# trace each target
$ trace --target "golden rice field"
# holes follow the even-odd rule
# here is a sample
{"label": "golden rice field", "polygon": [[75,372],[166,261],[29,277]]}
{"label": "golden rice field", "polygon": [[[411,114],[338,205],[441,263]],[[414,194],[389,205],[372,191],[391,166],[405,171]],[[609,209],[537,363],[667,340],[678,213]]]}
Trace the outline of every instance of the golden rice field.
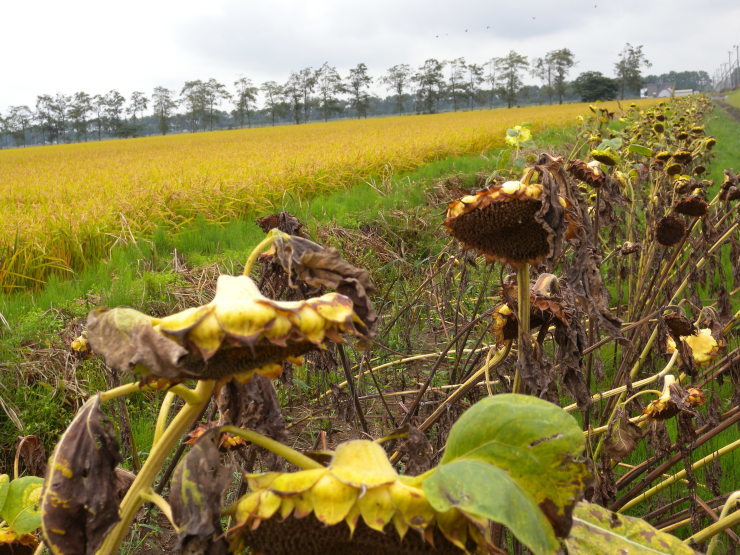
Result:
{"label": "golden rice field", "polygon": [[[315,193],[347,186],[367,176],[409,170],[431,160],[447,156],[483,151],[503,144],[505,129],[527,120],[535,132],[543,127],[569,125],[588,110],[587,104],[563,105],[383,118],[240,130],[13,149],[0,152],[0,290],[6,291],[42,282],[52,273],[69,271],[105,254],[122,230],[145,234],[162,221],[180,225],[201,214],[211,220],[225,220],[241,216],[253,208],[278,203],[288,193],[302,197]],[[604,103],[613,110],[618,104]]]}

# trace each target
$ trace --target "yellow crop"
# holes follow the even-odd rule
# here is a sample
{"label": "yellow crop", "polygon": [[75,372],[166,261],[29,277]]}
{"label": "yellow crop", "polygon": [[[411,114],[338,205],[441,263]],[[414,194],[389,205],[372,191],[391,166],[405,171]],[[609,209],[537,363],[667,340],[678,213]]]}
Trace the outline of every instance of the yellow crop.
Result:
{"label": "yellow crop", "polygon": [[[0,291],[42,282],[51,273],[74,269],[104,254],[118,235],[150,231],[158,223],[180,224],[200,214],[213,221],[228,220],[282,199],[286,191],[298,197],[347,186],[366,176],[408,170],[425,162],[445,156],[483,151],[502,144],[507,128],[525,121],[532,122],[534,132],[545,127],[575,124],[577,115],[589,112],[585,104],[408,116],[263,128],[13,149],[0,152]],[[607,103],[609,109],[616,109],[616,103]]]}

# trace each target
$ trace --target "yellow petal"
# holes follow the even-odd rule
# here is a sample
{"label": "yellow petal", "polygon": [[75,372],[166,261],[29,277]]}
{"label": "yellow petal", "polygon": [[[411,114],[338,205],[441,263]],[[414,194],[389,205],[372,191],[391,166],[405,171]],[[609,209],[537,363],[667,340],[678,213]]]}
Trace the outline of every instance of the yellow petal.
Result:
{"label": "yellow petal", "polygon": [[367,526],[382,533],[384,528],[392,518],[395,511],[388,486],[369,489],[364,494],[358,498],[357,505],[361,515]]}
{"label": "yellow petal", "polygon": [[264,332],[266,325],[276,317],[276,311],[270,304],[255,302],[259,300],[267,300],[259,291],[255,283],[247,276],[234,276],[222,275],[218,278],[216,294],[211,304],[215,306],[215,312],[218,322],[224,330],[231,335],[242,338],[252,339]]}
{"label": "yellow petal", "polygon": [[330,293],[315,299],[310,299],[308,302],[311,307],[315,309],[320,316],[328,321],[342,324],[346,322],[351,321],[353,313],[353,306],[352,302],[349,298],[337,293]]}
{"label": "yellow petal", "polygon": [[272,482],[278,477],[283,474],[276,472],[268,472],[266,473],[245,474],[249,488],[253,491],[257,491],[269,488]]}
{"label": "yellow petal", "polygon": [[318,468],[314,469],[306,470],[296,472],[279,474],[270,484],[270,490],[282,496],[299,494],[309,489],[329,470],[325,468]]}
{"label": "yellow petal", "polygon": [[247,522],[252,517],[256,514],[260,501],[261,492],[252,492],[254,493],[249,493],[241,497],[237,503],[235,514],[236,521],[240,524]]}
{"label": "yellow petal", "polygon": [[437,513],[436,518],[437,525],[447,539],[462,550],[465,550],[465,544],[467,540],[468,526],[468,521],[458,510],[453,508],[443,513]]}
{"label": "yellow petal", "polygon": [[269,490],[265,490],[260,493],[260,499],[256,515],[261,520],[265,520],[270,518],[280,508],[281,502],[281,497]]}
{"label": "yellow petal", "polygon": [[294,518],[299,519],[311,514],[313,509],[312,500],[310,492],[304,492],[290,498],[295,505],[294,514],[293,513]]}
{"label": "yellow petal", "polygon": [[349,512],[345,518],[345,521],[350,530],[350,538],[352,538],[360,517],[360,510],[356,502],[352,507]]}
{"label": "yellow petal", "polygon": [[217,352],[221,345],[226,334],[219,324],[216,318],[214,309],[209,306],[209,313],[204,317],[186,333],[187,340],[196,346],[200,351],[204,359],[207,360]]}
{"label": "yellow petal", "polygon": [[316,484],[312,487],[308,494],[316,518],[321,522],[327,525],[333,525],[342,521],[348,514],[352,506],[356,501],[358,493],[357,489],[345,485],[335,478],[329,472],[318,480]]}
{"label": "yellow petal", "polygon": [[409,528],[403,516],[400,512],[396,512],[393,517],[393,524],[396,531],[400,539],[403,540]]}
{"label": "yellow petal", "polygon": [[372,488],[393,483],[398,479],[398,475],[389,460],[383,448],[377,443],[367,440],[355,440],[341,443],[337,448],[329,468],[332,474],[343,483],[358,488]]}
{"label": "yellow petal", "polygon": [[434,521],[435,512],[426,499],[422,489],[406,485],[399,481],[395,481],[390,487],[391,496],[395,507],[403,516],[407,524],[411,527],[419,529],[426,527]]}
{"label": "yellow petal", "polygon": [[280,518],[284,520],[292,513],[295,507],[295,503],[291,497],[286,497],[282,499],[280,510]]}

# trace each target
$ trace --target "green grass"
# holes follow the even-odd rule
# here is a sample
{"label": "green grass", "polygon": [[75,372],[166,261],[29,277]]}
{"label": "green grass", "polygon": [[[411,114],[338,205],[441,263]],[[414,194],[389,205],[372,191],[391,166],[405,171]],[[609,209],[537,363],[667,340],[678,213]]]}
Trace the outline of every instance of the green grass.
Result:
{"label": "green grass", "polygon": [[732,106],[736,108],[740,108],[740,89],[736,89],[730,93],[725,97],[725,101]]}
{"label": "green grass", "polygon": [[[717,144],[713,150],[714,157],[712,161],[708,177],[717,185],[721,183],[724,177],[723,170],[727,168],[733,168],[737,174],[740,170],[740,123],[718,105],[706,122],[705,129],[708,135],[714,136],[717,140]],[[740,89],[736,92],[740,93]]]}

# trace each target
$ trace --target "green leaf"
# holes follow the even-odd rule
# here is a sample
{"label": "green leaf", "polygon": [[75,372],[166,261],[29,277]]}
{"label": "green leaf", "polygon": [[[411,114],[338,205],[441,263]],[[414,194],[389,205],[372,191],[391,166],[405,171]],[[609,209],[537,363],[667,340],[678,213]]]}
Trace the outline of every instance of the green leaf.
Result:
{"label": "green leaf", "polygon": [[653,153],[652,149],[642,145],[635,143],[631,143],[628,148],[629,152],[648,157],[652,157]]}
{"label": "green leaf", "polygon": [[11,481],[7,489],[7,495],[0,514],[0,518],[6,521],[11,530],[19,535],[28,534],[39,528],[41,524],[41,520],[39,504],[43,482],[43,478],[32,476],[27,476]]}
{"label": "green leaf", "polygon": [[466,513],[503,524],[526,546],[535,553],[550,553],[557,550],[558,543],[546,518],[531,496],[512,480],[506,472],[490,464],[476,460],[460,460],[452,463],[441,465],[423,484],[425,495],[434,509],[441,512],[456,508]]}
{"label": "green leaf", "polygon": [[583,434],[575,419],[556,405],[531,396],[512,394],[502,394],[483,399],[464,413],[451,429],[441,466],[462,459],[476,459],[496,466],[508,472],[510,477],[534,499],[554,527],[557,535],[564,538],[570,529],[572,508],[582,494],[590,477],[587,467],[580,458],[585,445]]}
{"label": "green leaf", "polygon": [[615,151],[619,149],[622,145],[622,139],[617,137],[610,139],[606,139],[602,141],[597,150],[602,150],[611,149]]}
{"label": "green leaf", "polygon": [[676,537],[660,531],[641,519],[614,513],[600,506],[583,501],[577,504],[573,516],[573,525],[570,535],[565,541],[569,555],[600,553],[650,553],[680,555],[693,555],[694,551]]}
{"label": "green leaf", "polygon": [[2,513],[2,509],[6,499],[8,493],[9,487],[9,475],[5,474],[0,474],[0,514]]}
{"label": "green leaf", "polygon": [[520,133],[518,130],[512,129],[507,129],[506,134],[511,137],[517,137]]}

